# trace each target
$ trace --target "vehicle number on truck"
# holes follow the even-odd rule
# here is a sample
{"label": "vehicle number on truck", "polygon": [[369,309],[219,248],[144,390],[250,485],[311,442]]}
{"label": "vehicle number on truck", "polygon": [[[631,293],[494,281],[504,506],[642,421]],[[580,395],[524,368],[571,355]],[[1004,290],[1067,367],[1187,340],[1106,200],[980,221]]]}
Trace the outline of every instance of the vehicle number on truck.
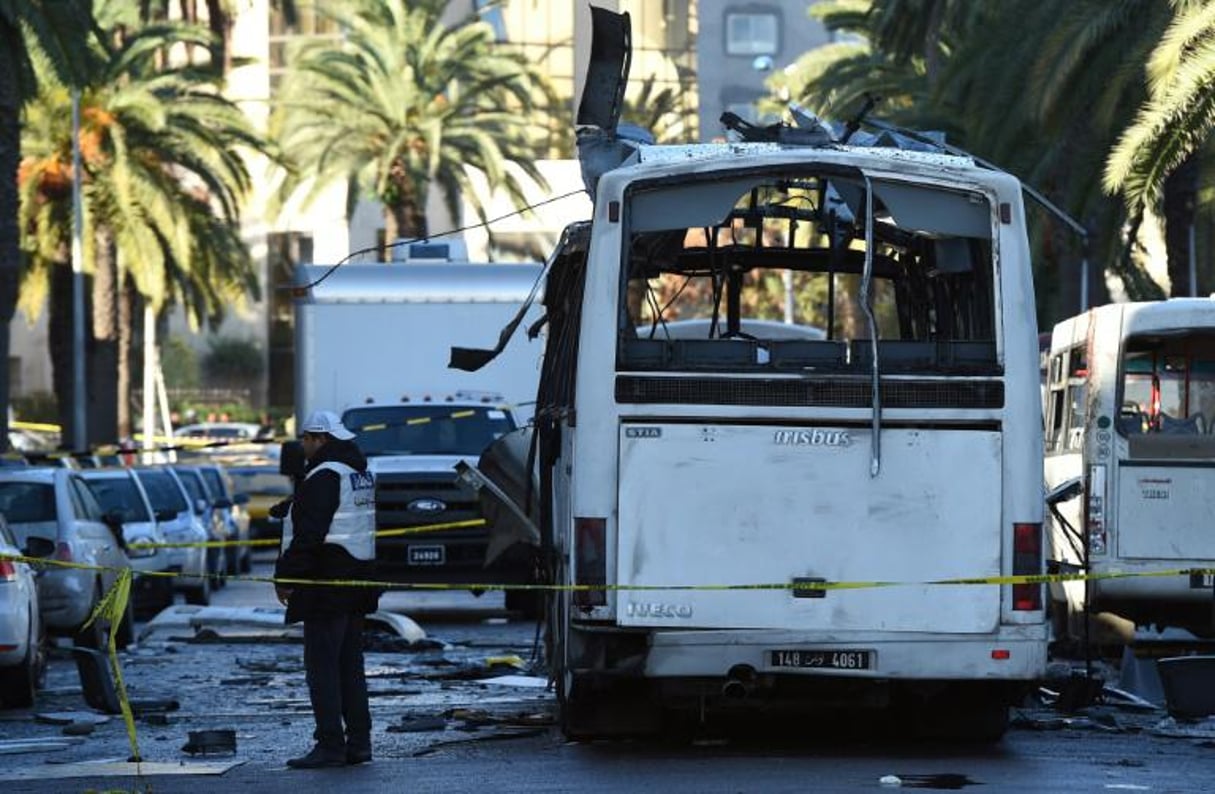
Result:
{"label": "vehicle number on truck", "polygon": [[871,652],[866,650],[774,650],[769,652],[772,667],[814,668],[866,670],[871,668]]}
{"label": "vehicle number on truck", "polygon": [[408,564],[413,565],[441,565],[445,563],[445,547],[442,545],[409,545],[407,555]]}

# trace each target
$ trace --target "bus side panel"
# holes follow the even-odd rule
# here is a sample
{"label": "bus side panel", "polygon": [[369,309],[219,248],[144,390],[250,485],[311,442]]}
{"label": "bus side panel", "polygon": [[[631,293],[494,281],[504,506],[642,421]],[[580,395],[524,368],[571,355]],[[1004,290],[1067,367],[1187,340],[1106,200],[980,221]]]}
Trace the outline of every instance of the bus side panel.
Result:
{"label": "bus side panel", "polygon": [[[617,567],[621,586],[693,586],[686,590],[623,590],[618,593],[617,618],[621,625],[712,628],[763,628],[968,633],[994,632],[1000,619],[1000,587],[993,585],[931,585],[933,580],[998,576],[1001,571],[1001,434],[992,431],[883,429],[880,475],[871,479],[869,430],[767,426],[628,423],[621,430],[618,548]],[[755,584],[790,585],[799,576],[835,582],[887,582],[900,584],[829,590],[820,597],[795,597],[791,589],[711,589],[722,585]]]}
{"label": "bus side panel", "polygon": [[1148,465],[1123,460],[1118,469],[1116,544],[1118,557],[1137,559],[1182,560],[1215,560],[1215,533],[1211,530],[1215,515],[1215,463],[1192,462],[1186,465]]}

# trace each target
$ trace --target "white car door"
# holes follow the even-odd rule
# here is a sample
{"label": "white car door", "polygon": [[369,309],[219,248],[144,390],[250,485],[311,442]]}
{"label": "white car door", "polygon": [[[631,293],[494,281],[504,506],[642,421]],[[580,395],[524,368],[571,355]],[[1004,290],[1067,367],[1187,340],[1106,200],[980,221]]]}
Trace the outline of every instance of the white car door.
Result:
{"label": "white car door", "polygon": [[96,564],[102,567],[101,576],[104,587],[108,589],[113,583],[122,569],[129,566],[129,561],[118,539],[109,527],[102,520],[103,511],[86,484],[77,475],[67,477],[73,516],[79,538],[83,541],[87,540],[93,547]]}

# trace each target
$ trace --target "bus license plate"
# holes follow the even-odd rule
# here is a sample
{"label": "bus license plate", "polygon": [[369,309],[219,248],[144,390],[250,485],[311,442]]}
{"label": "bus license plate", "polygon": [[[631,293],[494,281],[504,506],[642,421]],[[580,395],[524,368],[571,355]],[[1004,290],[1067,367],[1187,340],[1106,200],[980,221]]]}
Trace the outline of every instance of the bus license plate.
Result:
{"label": "bus license plate", "polygon": [[871,652],[866,650],[774,650],[769,652],[771,665],[775,667],[867,670],[871,668]]}
{"label": "bus license plate", "polygon": [[1215,588],[1215,574],[1209,573],[1190,573],[1190,587],[1194,589],[1210,589]]}
{"label": "bus license plate", "polygon": [[408,548],[408,563],[411,565],[442,565],[445,561],[445,547],[442,545],[410,545]]}

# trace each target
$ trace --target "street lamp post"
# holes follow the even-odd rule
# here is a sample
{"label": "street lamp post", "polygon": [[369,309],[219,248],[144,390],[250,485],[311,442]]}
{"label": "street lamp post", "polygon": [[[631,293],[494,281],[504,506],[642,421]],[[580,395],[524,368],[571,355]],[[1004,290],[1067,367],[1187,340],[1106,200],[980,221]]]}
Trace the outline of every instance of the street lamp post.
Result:
{"label": "street lamp post", "polygon": [[83,177],[79,142],[80,132],[80,94],[78,89],[72,89],[72,142],[73,180],[72,184],[73,228],[71,247],[72,271],[73,319],[73,420],[72,447],[74,451],[86,451],[88,444],[85,407],[86,403],[83,271],[83,225],[81,191],[81,184]]}

